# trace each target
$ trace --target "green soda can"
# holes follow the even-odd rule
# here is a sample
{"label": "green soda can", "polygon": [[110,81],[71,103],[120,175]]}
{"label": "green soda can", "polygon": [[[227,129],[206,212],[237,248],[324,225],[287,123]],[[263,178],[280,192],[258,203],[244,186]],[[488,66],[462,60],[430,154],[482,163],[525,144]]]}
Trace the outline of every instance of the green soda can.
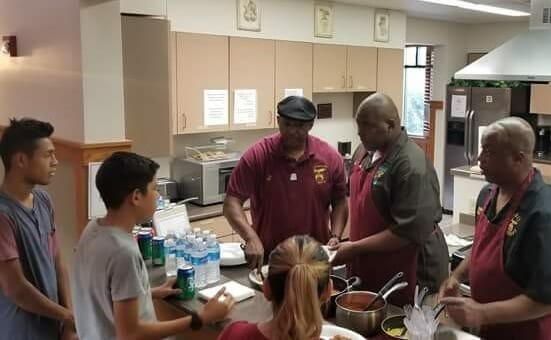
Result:
{"label": "green soda can", "polygon": [[164,244],[165,238],[161,236],[155,236],[157,237],[153,237],[152,244],[152,258],[153,266],[164,266],[165,264],[165,253]]}
{"label": "green soda can", "polygon": [[178,288],[182,290],[181,294],[176,297],[181,300],[190,300],[194,298],[195,294],[195,289],[194,270],[191,265],[184,265],[178,268],[177,276],[177,280],[176,284]]}
{"label": "green soda can", "polygon": [[140,231],[138,234],[138,243],[140,251],[142,255],[142,257],[146,265],[150,266],[152,263],[152,235],[148,232]]}

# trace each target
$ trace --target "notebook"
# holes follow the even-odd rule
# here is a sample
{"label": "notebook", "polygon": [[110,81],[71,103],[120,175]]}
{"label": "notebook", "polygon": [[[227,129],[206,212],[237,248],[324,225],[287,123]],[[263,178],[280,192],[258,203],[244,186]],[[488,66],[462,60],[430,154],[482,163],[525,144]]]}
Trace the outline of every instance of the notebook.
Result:
{"label": "notebook", "polygon": [[203,299],[208,300],[215,296],[215,295],[222,287],[226,287],[226,292],[233,296],[236,302],[239,302],[249,298],[254,297],[255,293],[254,290],[239,283],[234,281],[229,281],[229,282],[199,291],[198,296]]}

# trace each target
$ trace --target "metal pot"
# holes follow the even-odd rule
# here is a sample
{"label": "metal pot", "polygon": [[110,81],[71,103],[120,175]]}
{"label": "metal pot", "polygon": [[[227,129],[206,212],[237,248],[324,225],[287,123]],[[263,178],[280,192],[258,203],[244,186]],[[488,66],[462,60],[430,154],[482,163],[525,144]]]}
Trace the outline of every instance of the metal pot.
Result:
{"label": "metal pot", "polygon": [[336,309],[336,304],[335,302],[337,297],[353,289],[361,284],[361,279],[356,276],[351,277],[348,279],[335,275],[330,275],[333,285],[333,292],[331,296],[329,301],[322,307],[322,313],[325,319],[327,319],[335,317]]}
{"label": "metal pot", "polygon": [[382,321],[386,318],[387,312],[387,297],[392,293],[407,286],[407,282],[402,282],[393,286],[378,299],[368,311],[362,311],[377,295],[377,293],[366,291],[356,291],[344,293],[336,298],[336,325],[350,329],[367,337],[372,335],[379,330]]}

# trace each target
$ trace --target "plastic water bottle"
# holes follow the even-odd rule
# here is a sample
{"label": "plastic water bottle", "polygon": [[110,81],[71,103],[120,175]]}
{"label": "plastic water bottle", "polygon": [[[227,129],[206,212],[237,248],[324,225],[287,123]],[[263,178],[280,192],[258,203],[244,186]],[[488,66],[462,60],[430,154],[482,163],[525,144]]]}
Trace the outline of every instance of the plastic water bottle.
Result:
{"label": "plastic water bottle", "polygon": [[159,195],[156,202],[156,210],[163,210],[165,207],[165,202],[162,196],[160,195]]}
{"label": "plastic water bottle", "polygon": [[193,228],[193,233],[196,238],[199,237],[201,237],[201,229],[199,228]]}
{"label": "plastic water bottle", "polygon": [[207,275],[207,281],[209,284],[214,283],[220,280],[220,247],[217,239],[215,234],[209,234],[206,246],[208,252]]}
{"label": "plastic water bottle", "polygon": [[191,259],[193,251],[193,249],[195,245],[195,236],[192,234],[187,234],[184,240],[184,256],[187,263],[191,263]]}
{"label": "plastic water bottle", "polygon": [[176,238],[173,232],[169,231],[165,238],[165,272],[168,277],[172,276],[176,276],[178,267],[177,263],[176,252]]}
{"label": "plastic water bottle", "polygon": [[195,270],[195,285],[199,288],[203,287],[207,285],[207,280],[206,273],[208,261],[208,253],[205,246],[204,242],[200,239],[196,239],[194,245],[191,261],[192,265]]}
{"label": "plastic water bottle", "polygon": [[177,266],[178,268],[183,265],[190,262],[188,261],[190,260],[186,261],[185,246],[185,239],[183,234],[178,232],[177,236],[176,243],[175,249],[176,247],[176,252]]}

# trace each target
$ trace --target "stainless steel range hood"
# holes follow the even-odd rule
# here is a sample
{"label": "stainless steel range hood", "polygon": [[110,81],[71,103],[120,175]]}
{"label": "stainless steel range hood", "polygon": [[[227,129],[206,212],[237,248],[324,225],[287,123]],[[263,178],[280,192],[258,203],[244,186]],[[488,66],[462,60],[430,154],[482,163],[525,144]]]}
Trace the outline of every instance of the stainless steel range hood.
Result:
{"label": "stainless steel range hood", "polygon": [[534,81],[551,81],[551,0],[531,0],[531,7],[530,30],[517,36],[498,47],[479,59],[455,73],[455,79],[484,80]]}

